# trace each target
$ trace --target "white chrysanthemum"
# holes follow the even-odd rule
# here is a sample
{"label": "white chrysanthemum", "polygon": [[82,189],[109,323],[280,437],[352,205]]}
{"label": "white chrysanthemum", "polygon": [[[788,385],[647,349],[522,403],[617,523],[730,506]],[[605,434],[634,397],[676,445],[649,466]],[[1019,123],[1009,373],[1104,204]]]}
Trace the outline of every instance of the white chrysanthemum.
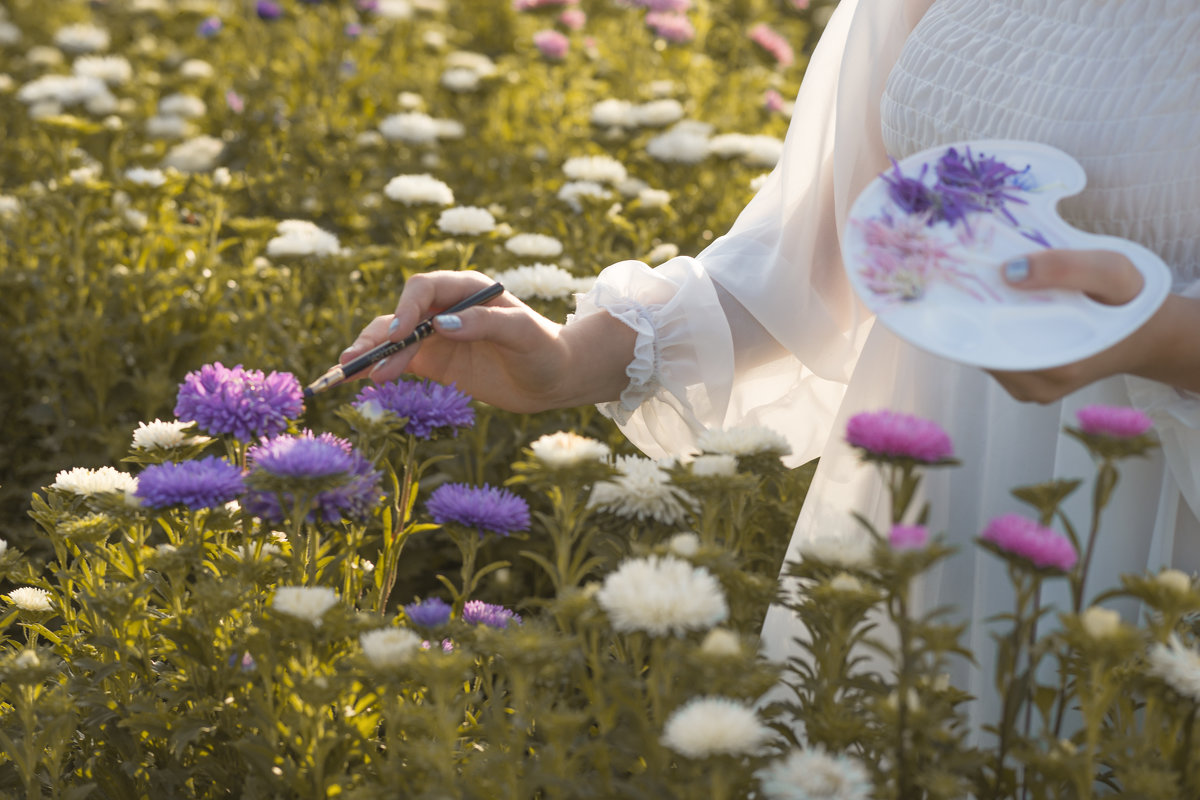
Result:
{"label": "white chrysanthemum", "polygon": [[1170,637],[1168,644],[1156,644],[1150,647],[1148,673],[1162,679],[1178,693],[1200,703],[1200,653],[1184,645],[1174,632]]}
{"label": "white chrysanthemum", "polygon": [[1168,568],[1161,571],[1155,576],[1155,583],[1171,592],[1178,594],[1185,594],[1191,591],[1192,585],[1192,580],[1187,574],[1180,570]]}
{"label": "white chrysanthemum", "polygon": [[110,35],[106,30],[97,26],[85,23],[66,25],[54,34],[54,43],[65,52],[76,54],[96,52],[107,50],[110,44]]}
{"label": "white chrysanthemum", "polygon": [[625,559],[618,569],[607,576],[595,599],[608,615],[614,628],[622,632],[643,631],[653,636],[680,635],[689,630],[705,630],[727,619],[729,613],[724,590],[719,582],[706,568],[693,566],[690,562],[673,556]]}
{"label": "white chrysanthemum", "polygon": [[479,87],[481,79],[478,73],[468,68],[462,67],[453,67],[444,71],[440,78],[440,84],[449,91],[456,92],[470,92],[475,90]]}
{"label": "white chrysanthemum", "polygon": [[21,38],[21,32],[19,28],[10,22],[4,20],[0,20],[0,46],[9,46],[17,44]]}
{"label": "white chrysanthemum", "polygon": [[671,484],[669,474],[655,461],[637,456],[620,456],[617,460],[618,476],[612,480],[595,484],[588,503],[590,507],[606,510],[619,515],[641,519],[651,518],[667,524],[676,524],[685,520],[687,511],[695,506],[695,500],[683,490]]}
{"label": "white chrysanthemum", "polygon": [[412,5],[408,0],[378,0],[370,11],[376,16],[385,19],[391,19],[395,20],[406,19],[410,19],[414,13]]}
{"label": "white chrysanthemum", "polygon": [[698,477],[730,477],[736,474],[738,465],[737,459],[735,455],[723,453],[710,453],[697,456],[691,464],[693,474]]}
{"label": "white chrysanthemum", "polygon": [[505,248],[515,255],[523,257],[556,257],[562,253],[563,247],[561,241],[554,237],[535,233],[521,233],[513,236],[505,242]]}
{"label": "white chrysanthemum", "polygon": [[138,167],[134,167],[126,170],[125,175],[126,180],[137,185],[151,187],[159,187],[165,184],[166,177],[162,170],[150,168]]}
{"label": "white chrysanthemum", "polygon": [[539,263],[531,265],[525,265],[497,273],[493,277],[513,295],[524,300],[537,298],[547,300],[562,299],[585,290],[579,278],[555,265]]}
{"label": "white chrysanthemum", "polygon": [[182,117],[173,115],[156,115],[147,119],[145,123],[145,130],[148,137],[156,139],[179,139],[190,135],[194,131],[191,123]]}
{"label": "white chrysanthemum", "polygon": [[455,51],[446,56],[445,63],[448,68],[455,68],[470,69],[482,78],[490,77],[496,74],[497,68],[492,59],[481,53],[470,51]]}
{"label": "white chrysanthemum", "polygon": [[644,208],[655,209],[668,207],[671,200],[671,193],[665,190],[647,188],[637,192],[637,199],[640,205]]}
{"label": "white chrysanthemum", "polygon": [[316,255],[321,256],[340,253],[340,243],[335,235],[320,228],[310,221],[292,219],[280,222],[277,226],[278,236],[267,242],[267,254],[271,257]]}
{"label": "white chrysanthemum", "polygon": [[701,451],[709,453],[720,453],[738,456],[761,454],[786,455],[792,452],[790,445],[782,435],[764,426],[744,425],[723,429],[709,429],[700,434],[697,440],[697,446]]}
{"label": "white chrysanthemum", "polygon": [[650,139],[646,144],[646,152],[652,157],[662,162],[691,164],[698,163],[708,156],[708,138],[704,135],[685,131],[673,130]]}
{"label": "white chrysanthemum", "polygon": [[674,554],[686,558],[690,558],[694,556],[699,552],[701,543],[699,537],[696,533],[689,531],[685,531],[673,535],[668,542],[668,549]]}
{"label": "white chrysanthemum", "polygon": [[681,120],[684,114],[684,109],[680,101],[670,98],[663,98],[642,104],[633,109],[633,118],[636,125],[644,127],[663,127]]}
{"label": "white chrysanthemum", "polygon": [[391,115],[382,120],[379,125],[379,132],[390,141],[399,141],[413,145],[426,145],[436,143],[439,131],[438,122],[427,114],[415,111],[409,111]]}
{"label": "white chrysanthemum", "polygon": [[393,177],[384,188],[384,194],[391,200],[409,205],[429,204],[445,206],[454,204],[453,190],[444,182],[428,174],[412,174]]}
{"label": "white chrysanthemum", "polygon": [[628,101],[617,99],[608,99],[597,102],[593,107],[590,114],[590,124],[605,128],[629,128],[636,127],[637,123],[635,117],[633,104]]}
{"label": "white chrysanthemum", "polygon": [[162,166],[176,169],[182,172],[207,172],[214,169],[226,145],[222,139],[207,135],[201,135],[175,145],[166,153],[162,161]]}
{"label": "white chrysanthemum", "polygon": [[189,119],[201,117],[207,112],[207,107],[203,100],[196,96],[180,93],[174,93],[160,98],[157,108],[160,116],[175,116]]}
{"label": "white chrysanthemum", "polygon": [[720,657],[737,657],[743,654],[741,638],[737,633],[725,628],[717,627],[708,632],[701,644],[700,651],[706,655]]}
{"label": "white chrysanthemum", "polygon": [[824,563],[849,568],[864,568],[872,563],[872,548],[868,537],[854,534],[848,535],[824,534],[802,541],[799,546],[800,557],[815,559]]}
{"label": "white chrysanthemum", "polygon": [[111,86],[121,85],[129,81],[132,76],[132,67],[130,63],[125,57],[117,55],[104,55],[100,56],[82,56],[73,61],[72,70],[76,75],[96,78]]}
{"label": "white chrysanthemum", "polygon": [[565,175],[572,180],[611,184],[615,185],[626,179],[627,171],[624,165],[619,161],[609,156],[602,155],[571,157],[564,163],[562,169]]}
{"label": "white chrysanthemum", "polygon": [[39,612],[49,611],[53,609],[52,596],[45,590],[34,587],[22,587],[13,590],[6,595],[12,604],[23,610]]}
{"label": "white chrysanthemum", "polygon": [[583,208],[582,198],[605,201],[612,197],[612,193],[602,185],[593,181],[571,181],[563,184],[557,194],[558,199],[564,202],[577,213],[582,212]]}
{"label": "white chrysanthemum", "polygon": [[859,760],[845,755],[829,755],[819,748],[793,750],[786,758],[774,762],[756,773],[766,800],[869,800],[874,789],[868,772]]}
{"label": "white chrysanthemum", "polygon": [[708,142],[709,152],[713,155],[724,158],[737,157],[749,152],[751,137],[745,134],[737,133],[727,133],[712,137]]}
{"label": "white chrysanthemum", "polygon": [[668,719],[664,728],[663,744],[686,757],[697,759],[718,755],[733,755],[752,754],[758,751],[770,735],[770,730],[762,722],[753,708],[736,699],[720,697],[702,697],[693,699],[676,710]]}
{"label": "white chrysanthemum", "polygon": [[493,231],[496,225],[494,216],[486,209],[472,206],[462,206],[444,210],[440,214],[436,224],[441,231],[450,235],[479,235]]}
{"label": "white chrysanthemum", "polygon": [[360,641],[364,654],[373,666],[382,669],[393,669],[402,665],[416,652],[421,649],[422,637],[413,631],[402,628],[382,628],[365,632],[360,635]]}
{"label": "white chrysanthemum", "polygon": [[157,418],[150,423],[139,422],[138,428],[133,431],[132,438],[132,448],[140,450],[167,450],[207,441],[207,437],[185,434],[184,432],[192,423],[178,420],[164,421]]}
{"label": "white chrysanthemum", "polygon": [[105,466],[95,469],[81,467],[60,471],[51,487],[83,496],[89,496],[102,493],[136,491],[137,485],[136,477],[127,473],[121,472],[110,466]]}
{"label": "white chrysanthemum", "polygon": [[210,62],[200,59],[192,58],[184,61],[179,68],[179,75],[186,80],[195,80],[200,81],[212,78],[215,74],[215,70]]}
{"label": "white chrysanthemum", "polygon": [[1096,606],[1091,606],[1080,615],[1080,621],[1083,628],[1089,637],[1099,640],[1110,638],[1119,632],[1121,628],[1121,616],[1117,611]]}
{"label": "white chrysanthemum", "polygon": [[16,197],[9,195],[0,195],[0,218],[15,218],[21,213],[22,209],[21,201]]}
{"label": "white chrysanthemum", "polygon": [[749,185],[751,190],[757,193],[766,183],[770,173],[764,173],[757,176],[751,180]]}
{"label": "white chrysanthemum", "polygon": [[561,431],[544,435],[531,443],[530,448],[536,458],[547,466],[555,468],[565,468],[584,463],[596,461],[602,461],[608,457],[610,449],[607,445],[597,440],[567,431]]}
{"label": "white chrysanthemum", "polygon": [[24,84],[17,93],[18,100],[31,106],[48,102],[58,103],[63,106],[71,106],[85,103],[97,97],[111,96],[106,84],[98,78],[92,76],[51,74],[42,76]]}
{"label": "white chrysanthemum", "polygon": [[750,137],[746,150],[742,155],[743,160],[750,166],[763,167],[775,167],[783,153],[783,141],[775,137],[764,135],[755,135]]}
{"label": "white chrysanthemum", "polygon": [[321,617],[338,603],[338,596],[332,588],[318,586],[284,586],[276,589],[272,602],[272,608],[282,613],[301,619],[308,620],[316,627],[321,626]]}

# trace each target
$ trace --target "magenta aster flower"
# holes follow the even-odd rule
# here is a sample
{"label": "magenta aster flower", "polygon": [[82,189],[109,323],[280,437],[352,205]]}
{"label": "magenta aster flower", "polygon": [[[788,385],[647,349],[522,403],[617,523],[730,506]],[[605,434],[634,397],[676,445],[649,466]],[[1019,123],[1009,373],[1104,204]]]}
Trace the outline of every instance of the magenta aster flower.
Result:
{"label": "magenta aster flower", "polygon": [[922,525],[911,525],[895,524],[889,532],[889,542],[894,549],[901,550],[921,549],[929,542],[929,529]]}
{"label": "magenta aster flower", "polygon": [[1065,536],[1032,520],[1015,513],[1009,513],[993,519],[981,534],[981,538],[1004,551],[1025,559],[1038,567],[1052,567],[1066,572],[1076,563],[1078,555],[1071,541]]}
{"label": "magenta aster flower", "polygon": [[952,457],[953,447],[949,435],[936,423],[912,415],[886,410],[873,412],[862,412],[851,417],[847,424],[846,434],[848,443],[874,456],[911,459],[926,463],[933,463]]}
{"label": "magenta aster flower", "polygon": [[432,492],[426,504],[426,509],[434,520],[440,524],[452,523],[481,530],[489,530],[501,535],[508,535],[515,531],[528,529],[530,522],[529,508],[526,501],[507,490],[484,485],[479,487],[451,483],[441,485]]}
{"label": "magenta aster flower", "polygon": [[[244,498],[243,505],[252,514],[277,522],[284,520],[295,501],[295,489],[303,490],[306,483],[318,488],[307,517],[309,521],[339,522],[345,519],[364,519],[377,506],[381,498],[380,482],[381,474],[345,440],[328,433],[317,436],[306,433],[298,436],[282,435],[264,441],[247,451],[247,460],[251,470],[247,480],[252,489]],[[281,483],[285,488],[281,493],[271,484]],[[280,505],[281,494],[285,505]]]}
{"label": "magenta aster flower", "polygon": [[1133,438],[1145,434],[1153,425],[1152,419],[1138,408],[1098,405],[1090,405],[1077,410],[1076,415],[1083,432],[1092,435],[1107,436],[1117,438]]}
{"label": "magenta aster flower", "polygon": [[179,420],[196,422],[203,431],[215,435],[229,434],[241,441],[250,441],[259,437],[278,434],[286,430],[289,421],[303,412],[302,392],[299,382],[292,374],[272,372],[268,375],[259,370],[246,370],[240,364],[230,370],[217,361],[188,374],[179,389],[174,413]]}
{"label": "magenta aster flower", "polygon": [[403,607],[406,617],[413,623],[422,627],[430,628],[442,625],[449,621],[451,614],[451,606],[441,599],[436,597],[432,597],[421,601],[408,604]]}
{"label": "magenta aster flower", "polygon": [[368,386],[359,393],[352,404],[361,411],[366,404],[373,401],[381,408],[408,420],[405,430],[418,438],[428,439],[440,430],[468,427],[474,425],[475,415],[468,396],[458,391],[453,384],[445,385],[425,380],[401,380],[384,384]]}
{"label": "magenta aster flower", "polygon": [[505,607],[476,600],[465,602],[462,617],[463,621],[469,624],[482,625],[499,629],[506,628],[510,621],[519,624],[523,623],[521,617]]}
{"label": "magenta aster flower", "polygon": [[245,490],[243,475],[239,468],[216,455],[201,459],[176,463],[170,462],[147,467],[138,478],[138,485],[135,494],[144,505],[154,508],[166,508],[178,505],[194,510],[219,507],[240,496]]}

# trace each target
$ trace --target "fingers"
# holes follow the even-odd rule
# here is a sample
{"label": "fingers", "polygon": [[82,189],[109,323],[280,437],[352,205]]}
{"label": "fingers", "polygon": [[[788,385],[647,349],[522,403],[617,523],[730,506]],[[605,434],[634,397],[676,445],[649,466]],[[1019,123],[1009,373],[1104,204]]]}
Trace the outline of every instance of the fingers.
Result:
{"label": "fingers", "polygon": [[1003,265],[1002,273],[1009,284],[1022,289],[1072,289],[1080,291],[1097,302],[1109,305],[1121,305],[1135,298],[1143,286],[1143,277],[1124,254],[1105,250],[1044,250],[1010,261]]}

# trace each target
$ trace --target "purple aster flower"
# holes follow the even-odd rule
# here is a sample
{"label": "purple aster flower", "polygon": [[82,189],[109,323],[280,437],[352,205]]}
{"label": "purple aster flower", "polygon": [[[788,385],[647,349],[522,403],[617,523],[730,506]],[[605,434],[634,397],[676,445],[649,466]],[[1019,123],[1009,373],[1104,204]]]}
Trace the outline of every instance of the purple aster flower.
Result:
{"label": "purple aster flower", "polygon": [[280,5],[272,0],[259,0],[256,4],[256,12],[260,19],[269,21],[278,19],[282,16],[283,10]]}
{"label": "purple aster flower", "polygon": [[350,38],[357,38],[363,34],[363,28],[361,24],[351,22],[344,25],[344,35]]}
{"label": "purple aster flower", "polygon": [[981,534],[981,539],[994,545],[1001,550],[1024,559],[1039,567],[1051,567],[1064,571],[1069,570],[1076,563],[1078,555],[1070,540],[1065,536],[1030,519],[1014,513],[1009,513],[993,519]]}
{"label": "purple aster flower", "polygon": [[971,211],[1000,211],[1013,225],[1017,224],[1015,219],[1005,206],[1006,202],[1026,203],[1011,191],[1021,188],[1016,179],[1023,174],[995,158],[982,155],[975,159],[968,147],[963,157],[955,148],[949,148],[936,165],[937,182],[936,189],[943,197],[943,218],[952,225]]}
{"label": "purple aster flower", "polygon": [[431,628],[444,624],[449,621],[451,614],[451,606],[441,599],[436,597],[432,597],[425,600],[405,605],[404,610],[407,617],[411,622],[422,627]]}
{"label": "purple aster flower", "polygon": [[934,463],[952,457],[953,447],[949,435],[936,423],[915,416],[888,410],[874,412],[862,412],[851,417],[847,423],[846,436],[848,443],[865,451],[872,456],[892,458],[909,459],[927,463]]}
{"label": "purple aster flower", "polygon": [[209,456],[201,459],[177,463],[169,462],[147,467],[139,477],[135,494],[144,505],[154,508],[164,508],[181,505],[193,510],[220,507],[240,496],[245,490],[243,475],[238,467],[217,456]]}
{"label": "purple aster flower", "polygon": [[923,165],[921,174],[915,178],[904,176],[896,159],[891,159],[893,168],[890,174],[886,172],[880,176],[888,186],[888,196],[908,215],[926,216],[927,224],[931,225],[941,218],[941,201],[938,195],[925,183],[924,178],[929,165]]}
{"label": "purple aster flower", "polygon": [[261,370],[246,370],[240,365],[230,369],[217,362],[188,374],[179,389],[174,413],[179,420],[196,422],[205,432],[216,435],[229,434],[242,441],[278,434],[286,430],[289,420],[298,417],[303,410],[301,386],[293,374],[272,372],[265,376]]}
{"label": "purple aster flower", "polygon": [[465,603],[462,615],[462,620],[467,623],[475,625],[483,625],[494,628],[501,629],[506,628],[510,621],[521,624],[522,618],[514,612],[502,606],[488,603],[478,600],[473,600]]}
{"label": "purple aster flower", "polygon": [[[370,515],[381,499],[380,473],[345,440],[328,433],[317,436],[307,432],[298,436],[284,435],[269,439],[251,448],[246,454],[251,471],[247,481],[253,489],[246,494],[242,504],[250,513],[277,522],[283,521],[295,502],[295,493],[285,489],[282,493],[266,486],[280,480],[294,486],[308,482],[320,487],[312,501],[307,519],[313,521],[339,522],[344,519],[363,519]],[[280,506],[280,493],[285,504]]]}
{"label": "purple aster flower", "polygon": [[443,484],[433,491],[426,504],[426,509],[435,521],[441,524],[454,523],[467,527],[492,531],[498,534],[507,535],[515,531],[528,529],[530,522],[529,508],[526,501],[507,490],[493,487],[486,484],[481,487],[472,487],[465,484]]}
{"label": "purple aster flower", "polygon": [[429,439],[438,429],[468,427],[474,425],[475,413],[470,404],[470,398],[457,390],[453,384],[445,385],[425,380],[401,380],[378,385],[372,385],[363,389],[352,403],[359,411],[367,403],[373,401],[381,408],[408,420],[405,431],[420,439]]}
{"label": "purple aster flower", "polygon": [[1128,407],[1097,405],[1090,405],[1079,409],[1076,413],[1082,431],[1087,434],[1117,438],[1133,438],[1147,433],[1153,425],[1153,420],[1139,409]]}
{"label": "purple aster flower", "polygon": [[209,16],[199,23],[196,34],[203,38],[211,38],[217,34],[222,29],[223,25],[222,20],[216,16]]}

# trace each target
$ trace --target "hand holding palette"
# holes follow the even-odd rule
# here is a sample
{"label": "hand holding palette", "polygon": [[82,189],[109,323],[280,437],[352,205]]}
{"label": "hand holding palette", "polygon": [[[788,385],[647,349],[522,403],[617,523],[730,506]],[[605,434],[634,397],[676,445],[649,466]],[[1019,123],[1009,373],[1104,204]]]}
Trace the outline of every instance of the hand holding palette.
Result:
{"label": "hand holding palette", "polygon": [[[1074,159],[1053,147],[1022,141],[981,140],[928,149],[902,160],[871,183],[853,204],[842,242],[844,263],[855,292],[883,324],[910,343],[950,360],[994,370],[1035,370],[1059,366],[1087,358],[1119,342],[1146,323],[1170,292],[1171,273],[1159,257],[1145,247],[1121,238],[1088,233],[1069,226],[1057,215],[1057,201],[1083,190],[1087,177]],[[1143,289],[1132,301],[1120,306],[1102,305],[1073,290],[1022,291],[1007,285],[1000,272],[1005,261],[1045,248],[1115,250],[1127,256],[1143,276]]]}

